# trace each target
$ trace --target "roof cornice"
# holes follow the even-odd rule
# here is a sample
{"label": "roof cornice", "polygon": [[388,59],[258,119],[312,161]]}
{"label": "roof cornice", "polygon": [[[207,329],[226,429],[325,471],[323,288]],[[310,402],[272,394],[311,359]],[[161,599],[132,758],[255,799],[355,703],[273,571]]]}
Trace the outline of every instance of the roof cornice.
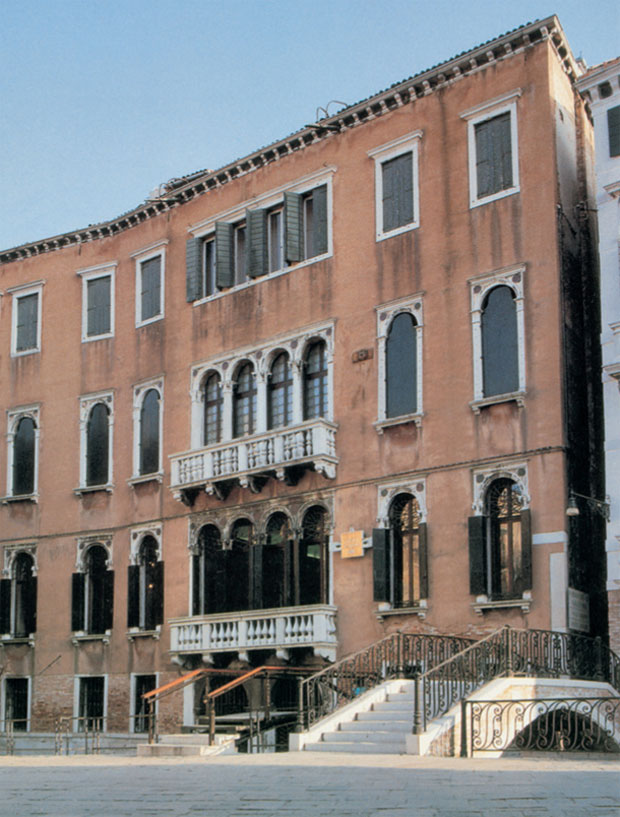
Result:
{"label": "roof cornice", "polygon": [[145,202],[117,218],[81,229],[23,245],[0,252],[0,264],[25,259],[48,252],[113,236],[190,201],[200,196],[318,142],[335,137],[351,128],[363,125],[389,112],[427,96],[493,64],[503,61],[539,43],[549,41],[570,79],[574,82],[581,73],[557,17],[554,15],[543,20],[527,24],[398,83],[358,103],[348,106],[332,116],[326,117],[217,170],[198,171],[184,178],[169,182],[163,195]]}

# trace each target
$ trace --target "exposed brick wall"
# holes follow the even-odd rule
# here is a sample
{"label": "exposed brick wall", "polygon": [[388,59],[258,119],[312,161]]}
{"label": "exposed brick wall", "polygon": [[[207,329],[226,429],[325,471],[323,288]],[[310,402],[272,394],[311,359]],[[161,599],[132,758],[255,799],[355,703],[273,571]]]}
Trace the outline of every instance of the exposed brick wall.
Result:
{"label": "exposed brick wall", "polygon": [[33,679],[32,686],[31,731],[54,731],[59,717],[69,717],[73,715],[74,687],[74,679],[72,675],[42,675]]}

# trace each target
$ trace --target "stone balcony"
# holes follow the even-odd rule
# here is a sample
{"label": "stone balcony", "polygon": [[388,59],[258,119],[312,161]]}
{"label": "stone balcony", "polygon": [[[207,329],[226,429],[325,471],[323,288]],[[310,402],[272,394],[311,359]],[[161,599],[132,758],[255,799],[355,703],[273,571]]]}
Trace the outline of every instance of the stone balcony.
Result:
{"label": "stone balcony", "polygon": [[209,661],[214,652],[238,652],[241,659],[248,659],[248,650],[275,650],[279,657],[287,658],[289,649],[297,647],[311,647],[315,653],[331,661],[335,660],[337,643],[336,630],[336,606],[320,604],[314,605],[246,611],[169,619],[171,639],[170,652],[178,656],[201,653],[205,661]]}
{"label": "stone balcony", "polygon": [[331,479],[335,478],[338,460],[335,449],[336,424],[321,418],[317,418],[297,424],[219,443],[171,456],[171,488],[175,497],[188,504],[192,504],[194,495],[202,489],[223,499],[235,482],[256,492],[260,491],[267,478],[272,477],[294,484],[305,469],[312,469]]}

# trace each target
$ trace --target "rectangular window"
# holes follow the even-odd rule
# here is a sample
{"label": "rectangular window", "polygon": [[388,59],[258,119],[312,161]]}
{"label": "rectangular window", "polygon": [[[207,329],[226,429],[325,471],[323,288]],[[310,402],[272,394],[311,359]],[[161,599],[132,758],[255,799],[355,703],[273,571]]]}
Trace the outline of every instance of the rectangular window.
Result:
{"label": "rectangular window", "polygon": [[235,284],[239,284],[243,283],[247,280],[246,235],[246,231],[245,222],[234,226],[233,241],[233,253],[234,257],[233,261],[235,274],[234,279]]}
{"label": "rectangular window", "polygon": [[422,135],[421,131],[415,131],[372,150],[367,153],[375,161],[376,227],[376,240],[382,240],[415,228],[419,226],[418,157],[418,147]]}
{"label": "rectangular window", "polygon": [[111,324],[111,311],[110,307],[111,291],[111,280],[110,275],[86,281],[87,297],[87,320],[86,335],[90,337],[110,334]]}
{"label": "rectangular window", "polygon": [[29,678],[7,678],[5,682],[5,719],[4,730],[7,731],[11,729],[14,731],[28,731],[29,699]]}
{"label": "rectangular window", "polygon": [[151,674],[147,675],[134,675],[134,682],[133,719],[133,727],[132,731],[135,733],[145,733],[149,732],[149,724],[154,707],[149,700],[145,700],[143,695],[151,691],[156,688],[157,682],[156,675]]}
{"label": "rectangular window", "polygon": [[607,110],[608,131],[609,141],[609,153],[610,157],[615,157],[620,156],[620,106],[616,106]]}
{"label": "rectangular window", "polygon": [[283,268],[283,216],[282,209],[278,209],[270,212],[268,215],[268,266],[269,272],[277,271]]}
{"label": "rectangular window", "polygon": [[11,349],[12,355],[22,355],[34,353],[40,351],[41,325],[41,306],[42,286],[25,288],[13,293],[12,338]]}
{"label": "rectangular window", "polygon": [[161,257],[158,256],[141,263],[140,268],[140,278],[141,288],[140,292],[141,302],[141,314],[140,318],[142,322],[149,321],[161,315]]}
{"label": "rectangular window", "polygon": [[79,682],[78,731],[103,731],[104,727],[105,705],[105,679],[102,675],[93,677],[80,677]]}
{"label": "rectangular window", "polygon": [[215,262],[216,258],[215,249],[215,240],[212,238],[204,241],[203,248],[203,284],[201,297],[209,296],[217,292],[216,277],[216,267]]}

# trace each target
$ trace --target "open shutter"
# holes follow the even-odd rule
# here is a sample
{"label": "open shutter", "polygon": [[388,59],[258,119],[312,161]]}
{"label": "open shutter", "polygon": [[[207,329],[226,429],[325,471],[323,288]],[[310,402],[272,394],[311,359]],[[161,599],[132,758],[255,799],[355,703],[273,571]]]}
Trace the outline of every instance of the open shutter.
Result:
{"label": "open shutter", "polygon": [[373,529],[372,535],[373,555],[373,597],[374,601],[390,601],[389,574],[389,563],[390,529],[380,529]]}
{"label": "open shutter", "polygon": [[609,153],[610,157],[615,157],[620,155],[620,106],[616,106],[607,110],[607,114],[609,143]]}
{"label": "open shutter", "polygon": [[328,251],[327,211],[327,185],[322,185],[313,190],[312,194],[313,204],[313,245],[314,255],[320,255]]}
{"label": "open shutter", "polygon": [[114,590],[114,571],[108,570],[104,572],[103,581],[104,606],[103,613],[103,627],[104,631],[111,630],[113,625],[113,612]]}
{"label": "open shutter", "polygon": [[74,573],[72,576],[72,622],[71,627],[72,631],[80,631],[84,630],[84,594],[85,574],[81,573]]}
{"label": "open shutter", "polygon": [[418,549],[420,588],[420,599],[427,599],[429,594],[428,587],[428,569],[427,546],[427,523],[420,523],[418,531]]}
{"label": "open shutter", "polygon": [[193,237],[186,240],[186,301],[192,302],[204,296],[202,284],[202,261],[203,239]]}
{"label": "open shutter", "polygon": [[520,592],[532,589],[533,576],[532,575],[532,545],[531,522],[531,513],[530,509],[525,509],[520,513],[521,529],[522,563],[521,576],[522,586],[519,588]]}
{"label": "open shutter", "polygon": [[127,601],[127,627],[138,627],[140,623],[139,618],[139,589],[139,581],[140,567],[137,565],[129,565],[128,570]]}
{"label": "open shutter", "polygon": [[233,225],[225,222],[217,222],[215,226],[216,258],[216,283],[218,287],[222,288],[231,287],[234,283],[234,268],[233,237]]}
{"label": "open shutter", "polygon": [[11,579],[0,579],[0,634],[9,634],[10,631],[11,583],[12,585]]}
{"label": "open shutter", "polygon": [[485,555],[485,543],[486,517],[482,516],[473,516],[468,519],[469,527],[469,554],[470,576],[470,593],[473,595],[479,595],[486,594],[487,590],[486,584]]}
{"label": "open shutter", "polygon": [[266,210],[260,209],[246,211],[246,237],[248,244],[248,273],[249,277],[254,278],[265,274],[268,270],[267,214]]}
{"label": "open shutter", "polygon": [[480,198],[490,194],[492,191],[491,172],[492,174],[490,126],[489,122],[484,122],[475,126],[476,160],[477,186],[477,197]]}
{"label": "open shutter", "polygon": [[154,566],[152,575],[153,591],[152,620],[150,628],[154,629],[158,625],[163,624],[164,588],[164,565],[163,561],[158,561]]}
{"label": "open shutter", "polygon": [[200,566],[201,562],[199,554],[193,554],[191,559],[192,563],[192,615],[200,615],[204,612],[201,608],[202,604],[200,589]]}
{"label": "open shutter", "polygon": [[24,598],[24,621],[27,634],[36,633],[37,603],[37,576],[32,576],[28,579],[27,588]]}
{"label": "open shutter", "polygon": [[286,261],[290,263],[298,262],[303,260],[303,230],[302,207],[302,195],[290,192],[285,192],[284,197],[285,243],[285,251]]}

